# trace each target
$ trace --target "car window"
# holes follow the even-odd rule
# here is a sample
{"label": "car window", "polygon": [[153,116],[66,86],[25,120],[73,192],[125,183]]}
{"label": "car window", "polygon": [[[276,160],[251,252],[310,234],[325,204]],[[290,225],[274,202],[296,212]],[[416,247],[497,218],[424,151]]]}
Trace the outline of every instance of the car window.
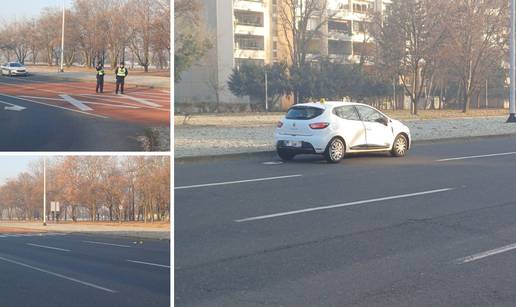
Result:
{"label": "car window", "polygon": [[289,109],[286,115],[287,120],[288,119],[296,119],[305,120],[312,119],[320,115],[324,112],[324,109],[313,107],[297,106]]}
{"label": "car window", "polygon": [[338,107],[334,109],[334,114],[343,119],[350,120],[354,120],[359,121],[360,119],[353,106],[341,106],[343,107]]}
{"label": "car window", "polygon": [[17,63],[11,63],[10,66],[13,67],[21,67],[21,64]]}
{"label": "car window", "polygon": [[358,106],[360,105],[356,106],[361,118],[363,121],[374,122],[378,122],[385,118],[382,114],[375,110],[369,107],[365,106]]}

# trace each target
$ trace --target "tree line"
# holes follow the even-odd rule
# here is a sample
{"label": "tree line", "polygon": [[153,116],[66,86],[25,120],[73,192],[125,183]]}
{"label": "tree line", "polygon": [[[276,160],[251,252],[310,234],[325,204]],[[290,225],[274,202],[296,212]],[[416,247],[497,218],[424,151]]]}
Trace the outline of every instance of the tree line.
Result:
{"label": "tree line", "polygon": [[[50,202],[57,200],[60,204],[59,219],[72,221],[85,220],[98,221],[102,220],[115,221],[141,221],[145,222],[162,221],[170,221],[170,159],[166,156],[136,156],[126,157],[104,156],[68,156],[64,157],[46,159],[46,180],[47,216],[50,216]],[[0,186],[0,218],[12,220],[43,220],[43,193],[44,181],[43,170],[44,160],[40,160],[30,165],[29,170],[21,173],[15,178],[10,179]]]}
{"label": "tree line", "polygon": [[[110,63],[113,68],[121,60],[130,61],[141,66],[147,71],[151,65],[161,68],[169,68],[171,47],[170,40],[170,1],[164,0],[74,0],[71,8],[66,10],[65,25],[64,63],[68,66],[76,64],[92,67],[98,62]],[[0,51],[5,59],[22,63],[30,62],[34,64],[41,62],[51,65],[56,65],[60,62],[62,26],[62,8],[51,7],[43,10],[39,16],[31,19],[13,20],[0,27]]]}

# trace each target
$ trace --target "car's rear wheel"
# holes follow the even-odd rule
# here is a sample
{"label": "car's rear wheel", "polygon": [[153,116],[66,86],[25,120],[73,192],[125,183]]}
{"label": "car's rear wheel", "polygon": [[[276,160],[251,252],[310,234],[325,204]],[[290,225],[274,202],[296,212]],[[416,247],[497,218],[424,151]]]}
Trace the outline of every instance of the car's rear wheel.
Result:
{"label": "car's rear wheel", "polygon": [[395,138],[393,146],[391,151],[391,155],[396,157],[400,157],[405,156],[408,150],[408,141],[406,137],[404,135],[400,134]]}
{"label": "car's rear wheel", "polygon": [[288,150],[278,148],[277,151],[277,153],[281,160],[285,161],[289,161],[293,159],[295,156],[296,155],[292,152]]}
{"label": "car's rear wheel", "polygon": [[327,161],[331,163],[336,163],[340,162],[343,158],[345,154],[345,145],[343,140],[337,137],[331,140],[327,146],[325,152],[324,151],[324,156]]}

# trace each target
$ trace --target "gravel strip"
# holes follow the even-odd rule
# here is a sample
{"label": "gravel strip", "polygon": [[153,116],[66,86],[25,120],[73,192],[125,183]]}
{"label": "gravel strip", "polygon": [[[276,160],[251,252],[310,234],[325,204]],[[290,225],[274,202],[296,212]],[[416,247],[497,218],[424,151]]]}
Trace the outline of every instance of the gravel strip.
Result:
{"label": "gravel strip", "polygon": [[[218,155],[268,151],[274,150],[274,141],[273,137],[275,125],[268,126],[243,127],[191,126],[175,126],[175,139],[174,150],[175,158]],[[506,123],[507,116],[502,117],[496,117],[449,119],[421,120],[403,121],[410,129],[414,141],[430,140],[498,135],[516,134],[516,124],[510,124]]]}

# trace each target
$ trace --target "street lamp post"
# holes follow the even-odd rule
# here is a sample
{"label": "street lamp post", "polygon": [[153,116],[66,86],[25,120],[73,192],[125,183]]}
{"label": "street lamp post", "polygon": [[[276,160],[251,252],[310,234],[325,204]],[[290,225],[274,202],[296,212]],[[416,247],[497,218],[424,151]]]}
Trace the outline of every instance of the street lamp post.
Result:
{"label": "street lamp post", "polygon": [[62,30],[61,51],[60,72],[64,72],[64,39],[65,21],[65,0],[63,0],[62,23]]}
{"label": "street lamp post", "polygon": [[46,226],[46,157],[44,157],[43,160],[43,225]]}
{"label": "street lamp post", "polygon": [[265,108],[267,112],[268,110],[268,80],[267,71],[265,68]]}
{"label": "street lamp post", "polygon": [[510,22],[511,22],[510,41],[510,95],[509,112],[510,114],[507,122],[516,123],[515,91],[516,73],[516,61],[515,46],[516,24],[515,26],[516,18],[516,0],[511,0],[510,9],[511,13],[511,17]]}

